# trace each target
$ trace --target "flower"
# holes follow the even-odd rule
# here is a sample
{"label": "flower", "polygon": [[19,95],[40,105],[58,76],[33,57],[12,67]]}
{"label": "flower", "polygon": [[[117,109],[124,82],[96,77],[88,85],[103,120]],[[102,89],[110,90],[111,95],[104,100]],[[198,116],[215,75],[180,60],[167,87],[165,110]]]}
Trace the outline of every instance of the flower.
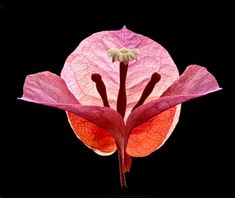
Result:
{"label": "flower", "polygon": [[180,113],[181,103],[217,91],[221,89],[213,75],[206,70],[206,68],[196,65],[189,65],[180,77],[176,66],[169,54],[163,47],[154,41],[142,35],[133,32],[124,27],[120,30],[116,31],[105,31],[96,33],[83,40],[75,50],[67,59],[61,73],[61,77],[47,71],[26,76],[24,86],[23,95],[20,99],[27,101],[58,108],[66,111],[69,122],[73,130],[79,139],[88,147],[98,154],[103,156],[113,154],[117,149],[119,156],[120,178],[122,187],[126,187],[125,173],[130,170],[131,164],[131,157],[142,157],[147,156],[163,145],[174,129],[178,121]]}

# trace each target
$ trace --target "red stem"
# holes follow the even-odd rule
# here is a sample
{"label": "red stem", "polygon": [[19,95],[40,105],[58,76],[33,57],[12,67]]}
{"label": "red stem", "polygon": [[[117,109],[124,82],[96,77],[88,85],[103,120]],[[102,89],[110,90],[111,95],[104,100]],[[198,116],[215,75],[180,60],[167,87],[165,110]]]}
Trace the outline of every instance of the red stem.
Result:
{"label": "red stem", "polygon": [[122,160],[121,155],[122,154],[118,153],[119,166],[120,180],[121,184],[121,188],[127,188],[126,180],[125,175],[125,173],[123,173],[122,168]]}

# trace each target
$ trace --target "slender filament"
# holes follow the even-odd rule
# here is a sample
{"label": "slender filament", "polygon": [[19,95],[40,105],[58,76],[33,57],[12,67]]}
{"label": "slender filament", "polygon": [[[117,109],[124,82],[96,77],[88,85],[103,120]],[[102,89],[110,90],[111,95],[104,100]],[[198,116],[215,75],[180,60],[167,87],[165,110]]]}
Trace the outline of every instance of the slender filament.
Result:
{"label": "slender filament", "polygon": [[97,90],[101,97],[103,102],[103,105],[106,107],[110,107],[107,96],[106,87],[104,83],[100,74],[95,73],[91,75],[92,82],[93,80],[96,84],[96,86]]}
{"label": "slender filament", "polygon": [[132,111],[136,108],[143,104],[147,97],[150,95],[156,84],[161,78],[160,73],[159,75],[156,71],[155,73],[153,73],[150,80],[146,86],[139,100],[135,106],[133,107]]}

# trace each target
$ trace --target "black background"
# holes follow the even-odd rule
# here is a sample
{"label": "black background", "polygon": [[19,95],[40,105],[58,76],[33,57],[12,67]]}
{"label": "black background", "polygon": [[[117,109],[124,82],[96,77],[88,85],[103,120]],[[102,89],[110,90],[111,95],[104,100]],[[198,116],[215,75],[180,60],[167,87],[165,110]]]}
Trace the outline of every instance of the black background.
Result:
{"label": "black background", "polygon": [[[84,2],[77,5],[60,3],[53,4],[43,3],[20,4],[4,10],[6,30],[3,34],[7,41],[7,71],[2,76],[7,79],[2,84],[2,90],[6,90],[3,105],[10,103],[9,108],[2,120],[2,126],[6,125],[1,132],[1,153],[2,159],[0,197],[56,197],[62,195],[66,197],[78,197],[82,195],[97,197],[133,196],[148,197],[159,196],[164,197],[171,193],[185,197],[211,195],[231,193],[231,185],[229,181],[232,177],[232,140],[231,136],[233,131],[230,127],[233,116],[228,116],[228,108],[232,108],[227,93],[233,80],[228,77],[234,66],[230,49],[233,45],[232,16],[229,5],[193,3],[179,5],[142,2],[113,2],[100,3]],[[179,69],[181,74],[188,64],[197,64],[205,66],[217,79],[223,90],[201,98],[183,104],[180,120],[174,132],[165,145],[148,157],[133,159],[132,171],[127,175],[128,189],[124,190],[120,189],[117,154],[107,157],[98,156],[80,142],[73,133],[68,123],[64,112],[51,108],[16,100],[21,95],[24,80],[27,74],[48,70],[59,75],[65,60],[81,41],[93,33],[99,31],[120,29],[124,25],[133,31],[149,37],[158,42],[168,50]],[[9,94],[8,93],[11,81],[14,85]]]}

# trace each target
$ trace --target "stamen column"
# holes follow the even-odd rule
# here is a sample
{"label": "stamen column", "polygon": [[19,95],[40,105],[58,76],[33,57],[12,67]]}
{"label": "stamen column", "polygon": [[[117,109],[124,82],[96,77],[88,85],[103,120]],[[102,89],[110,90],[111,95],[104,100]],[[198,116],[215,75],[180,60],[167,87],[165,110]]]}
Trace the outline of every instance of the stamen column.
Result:
{"label": "stamen column", "polygon": [[128,64],[126,64],[122,62],[120,64],[120,86],[118,95],[117,100],[117,110],[121,115],[123,118],[125,115],[127,101],[126,94],[126,79],[128,67]]}

